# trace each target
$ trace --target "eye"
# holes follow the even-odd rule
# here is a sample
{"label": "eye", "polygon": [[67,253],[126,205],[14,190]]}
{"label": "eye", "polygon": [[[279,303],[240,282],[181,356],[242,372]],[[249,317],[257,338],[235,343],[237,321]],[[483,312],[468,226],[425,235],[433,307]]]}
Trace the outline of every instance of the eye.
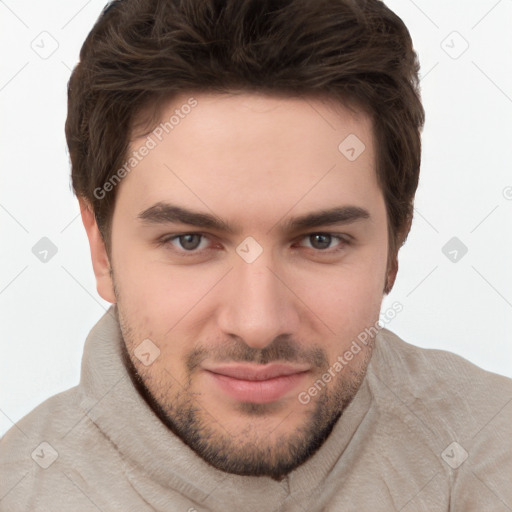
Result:
{"label": "eye", "polygon": [[201,242],[208,241],[204,235],[197,233],[187,233],[185,234],[175,235],[162,240],[162,244],[170,244],[179,251],[184,252],[192,252],[196,251],[199,252],[207,247],[207,244],[201,247]]}
{"label": "eye", "polygon": [[[183,233],[164,236],[157,245],[165,246],[182,256],[196,256],[214,247],[208,245],[213,242],[209,237],[201,233]],[[349,235],[342,235],[330,233],[312,233],[302,236],[297,245],[301,247],[309,248],[318,253],[332,254],[342,250],[351,243]]]}
{"label": "eye", "polygon": [[[310,242],[310,247],[318,251],[333,252],[340,250],[350,243],[348,239],[345,237],[329,233],[312,233],[304,236],[304,240]],[[327,250],[332,248],[331,244],[334,240],[340,242],[338,247],[334,248],[334,250],[328,251]]]}

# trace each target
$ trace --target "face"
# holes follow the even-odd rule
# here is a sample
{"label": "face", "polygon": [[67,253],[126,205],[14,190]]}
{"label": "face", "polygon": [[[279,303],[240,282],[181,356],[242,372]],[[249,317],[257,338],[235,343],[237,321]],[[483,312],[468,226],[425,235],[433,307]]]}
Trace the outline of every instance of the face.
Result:
{"label": "face", "polygon": [[388,242],[386,208],[375,172],[375,150],[369,117],[317,99],[280,98],[254,94],[220,95],[203,93],[175,98],[162,114],[162,122],[174,120],[150,133],[133,140],[130,151],[138,151],[140,160],[118,185],[112,228],[111,263],[113,282],[105,271],[100,279],[100,258],[93,256],[100,295],[117,304],[122,332],[134,372],[167,425],[202,458],[222,471],[245,475],[268,475],[277,480],[309,458],[321,444],[361,385],[371,354],[372,342],[350,349],[359,334],[378,320],[387,274]]}

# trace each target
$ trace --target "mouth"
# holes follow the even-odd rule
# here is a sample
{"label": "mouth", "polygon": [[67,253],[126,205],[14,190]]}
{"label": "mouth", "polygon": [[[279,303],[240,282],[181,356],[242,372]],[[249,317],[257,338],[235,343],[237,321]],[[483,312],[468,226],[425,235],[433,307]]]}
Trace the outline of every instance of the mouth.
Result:
{"label": "mouth", "polygon": [[258,403],[272,403],[285,397],[292,391],[304,380],[310,368],[304,365],[273,364],[265,365],[242,364],[204,367],[205,372],[216,388],[236,401]]}

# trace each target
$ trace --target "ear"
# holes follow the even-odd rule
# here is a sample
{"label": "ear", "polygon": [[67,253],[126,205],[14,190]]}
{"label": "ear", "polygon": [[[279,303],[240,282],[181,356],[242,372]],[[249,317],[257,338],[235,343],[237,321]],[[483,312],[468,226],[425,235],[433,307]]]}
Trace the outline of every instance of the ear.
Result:
{"label": "ear", "polygon": [[116,303],[116,300],[111,273],[111,266],[103,239],[97,225],[93,210],[88,201],[83,198],[78,199],[80,206],[82,221],[88,236],[89,243],[93,268],[96,280],[96,287],[99,294],[103,299],[111,303]]}
{"label": "ear", "polygon": [[396,278],[398,270],[398,258],[396,254],[395,256],[391,261],[388,266],[386,277],[386,282],[384,290],[384,294],[389,294],[394,285]]}
{"label": "ear", "polygon": [[[388,295],[391,291],[394,285],[397,275],[399,266],[398,261],[398,254],[399,250],[404,244],[412,226],[412,218],[413,220],[412,214],[408,217],[407,221],[395,240],[394,246],[395,250],[393,255],[390,259],[388,255],[388,262],[386,276],[386,281],[384,289],[384,294]],[[389,251],[389,245],[388,248]]]}

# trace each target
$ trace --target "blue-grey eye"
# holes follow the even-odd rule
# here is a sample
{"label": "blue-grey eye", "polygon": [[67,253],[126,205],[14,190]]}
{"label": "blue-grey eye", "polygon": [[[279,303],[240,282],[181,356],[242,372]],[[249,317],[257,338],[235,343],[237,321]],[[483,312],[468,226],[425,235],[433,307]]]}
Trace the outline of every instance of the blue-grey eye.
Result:
{"label": "blue-grey eye", "polygon": [[197,249],[202,239],[202,235],[198,234],[184,234],[186,235],[181,235],[177,237],[182,248],[188,250],[193,250]]}
{"label": "blue-grey eye", "polygon": [[332,241],[332,235],[319,233],[317,234],[309,235],[309,239],[313,248],[321,250],[329,248]]}

